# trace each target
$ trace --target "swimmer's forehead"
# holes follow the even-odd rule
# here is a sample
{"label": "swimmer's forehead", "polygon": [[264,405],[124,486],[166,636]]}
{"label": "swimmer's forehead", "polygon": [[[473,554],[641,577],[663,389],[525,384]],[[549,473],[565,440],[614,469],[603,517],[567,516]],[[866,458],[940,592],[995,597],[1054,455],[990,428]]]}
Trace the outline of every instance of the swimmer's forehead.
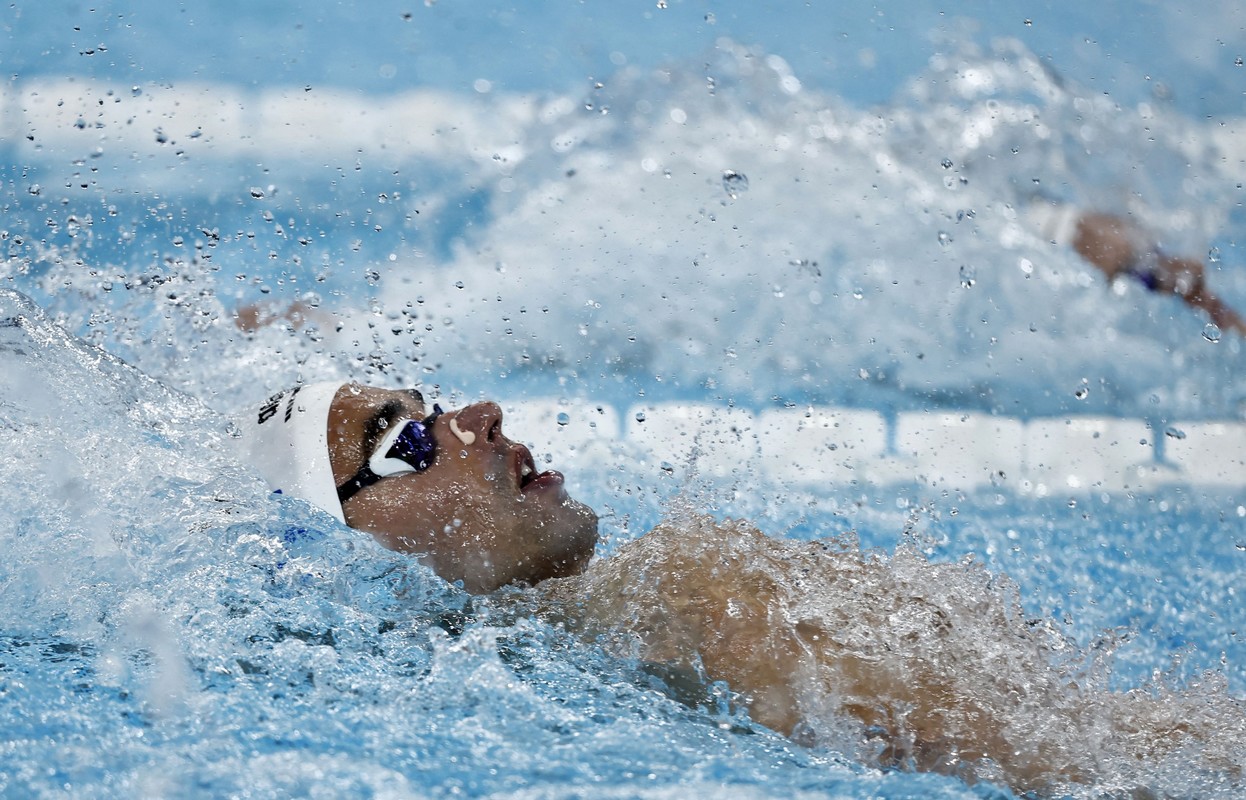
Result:
{"label": "swimmer's forehead", "polygon": [[[378,423],[392,423],[402,418],[423,419],[427,414],[427,406],[422,393],[415,389],[384,389],[356,384],[345,384],[338,392],[331,407],[329,423],[331,434],[336,426],[343,426],[357,434],[363,430]],[[339,433],[344,434],[348,431],[339,429]]]}
{"label": "swimmer's forehead", "polygon": [[342,385],[335,399],[335,404],[340,401],[359,406],[374,406],[397,403],[405,409],[423,412],[427,404],[422,393],[415,388],[397,389],[387,389],[352,383]]}

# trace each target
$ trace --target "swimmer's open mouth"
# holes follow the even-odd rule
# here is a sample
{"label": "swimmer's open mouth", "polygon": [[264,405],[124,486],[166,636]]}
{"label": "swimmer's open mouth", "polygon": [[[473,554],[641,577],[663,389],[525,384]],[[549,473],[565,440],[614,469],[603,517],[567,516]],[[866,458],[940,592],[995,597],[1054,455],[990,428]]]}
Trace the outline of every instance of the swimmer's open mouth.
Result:
{"label": "swimmer's open mouth", "polygon": [[519,490],[537,489],[553,485],[562,485],[563,477],[560,472],[549,470],[538,473],[536,469],[534,460],[528,448],[518,443],[512,450],[512,457]]}
{"label": "swimmer's open mouth", "polygon": [[518,485],[521,491],[534,481],[537,476],[534,460],[528,448],[521,444],[516,444],[511,452],[518,480]]}

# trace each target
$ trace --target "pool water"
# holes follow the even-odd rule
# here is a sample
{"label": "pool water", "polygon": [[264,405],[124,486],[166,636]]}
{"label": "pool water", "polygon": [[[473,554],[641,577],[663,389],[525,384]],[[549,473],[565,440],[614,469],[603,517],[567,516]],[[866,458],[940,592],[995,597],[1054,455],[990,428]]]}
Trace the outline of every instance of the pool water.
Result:
{"label": "pool water", "polygon": [[[881,768],[843,736],[806,747],[748,720],[723,685],[706,705],[688,707],[633,659],[595,647],[546,620],[514,615],[510,599],[478,600],[304,504],[274,495],[232,454],[229,416],[298,380],[349,379],[416,386],[453,403],[488,397],[568,411],[510,435],[542,441],[574,492],[601,513],[603,559],[681,509],[749,519],[782,541],[832,536],[867,553],[1007,574],[992,591],[1052,625],[1097,687],[1206,697],[1208,743],[1136,767],[1131,779],[1164,794],[1214,797],[1241,790],[1208,764],[1246,757],[1231,698],[1246,697],[1246,620],[1237,589],[1246,554],[1241,486],[1197,481],[1033,492],[1018,484],[962,486],[920,480],[801,480],[748,456],[727,470],[652,455],[663,417],[636,408],[709,407],[761,417],[778,409],[868,409],[887,421],[922,412],[981,413],[1028,421],[1095,415],[1177,432],[1184,424],[1240,420],[1246,395],[1241,342],[1173,300],[1114,285],[1028,228],[1022,211],[1035,196],[1136,213],[1174,250],[1205,256],[1210,285],[1229,302],[1246,308],[1240,131],[1242,12],[1226,2],[1195,12],[1105,4],[1070,14],[1051,4],[1014,4],[953,21],[906,2],[865,13],[785,7],[773,14],[678,1],[609,10],[545,3],[523,13],[498,5],[476,14],[445,2],[322,10],[225,4],[198,11],[157,4],[14,4],[4,11],[3,163],[0,295],[0,435],[7,458],[0,482],[0,789],[6,796],[1011,797],[1007,786]],[[298,301],[312,308],[312,324],[239,331],[232,315],[251,303],[282,309]],[[587,447],[570,432],[612,414],[623,434]],[[1057,789],[1086,797],[1123,790],[1110,768],[1101,782]],[[983,626],[976,645],[998,654],[1007,637]],[[932,576],[913,591],[938,593]]]}

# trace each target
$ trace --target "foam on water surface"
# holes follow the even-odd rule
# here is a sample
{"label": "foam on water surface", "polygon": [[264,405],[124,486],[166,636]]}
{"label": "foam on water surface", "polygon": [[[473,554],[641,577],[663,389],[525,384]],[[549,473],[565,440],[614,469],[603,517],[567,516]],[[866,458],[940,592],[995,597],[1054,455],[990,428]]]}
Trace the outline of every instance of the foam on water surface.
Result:
{"label": "foam on water surface", "polygon": [[[232,460],[227,420],[61,332],[23,297],[5,296],[5,374],[39,374],[48,392],[33,396],[12,386],[4,398],[6,451],[30,456],[6,487],[5,675],[8,787],[20,793],[59,787],[113,791],[234,793],[248,786],[293,793],[450,792],[485,796],[533,781],[532,741],[548,756],[537,774],[554,794],[598,783],[701,787],[710,792],[755,783],[766,797],[797,790],[955,797],[973,791],[951,779],[873,772],[879,745],[824,703],[844,690],[832,676],[794,685],[807,699],[800,746],[745,719],[723,685],[687,709],[678,682],[651,674],[645,664],[677,659],[673,653],[602,647],[514,609],[532,603],[522,592],[474,602],[419,566],[302,504],[266,494],[255,474]],[[739,576],[801,599],[757,634],[783,637],[790,624],[806,635],[820,614],[837,642],[892,638],[873,616],[889,601],[900,603],[887,624],[926,629],[900,607],[951,615],[954,638],[908,639],[916,650],[893,654],[896,692],[931,670],[947,670],[957,688],[1025,739],[1063,726],[1104,738],[1075,769],[1093,769],[1095,791],[1140,784],[1211,796],[1225,780],[1222,763],[1241,750],[1226,683],[1241,683],[1237,666],[1196,690],[1179,674],[1151,677],[1173,645],[1095,639],[1087,652],[1076,642],[1119,624],[1150,635],[1168,630],[1234,651],[1231,571],[1171,600],[1182,618],[1193,608],[1227,608],[1221,626],[1178,623],[1131,595],[1151,581],[1158,554],[1136,567],[1112,558],[1090,568],[1054,558],[1073,539],[1131,550],[1104,509],[1053,521],[1048,510],[1031,517],[1014,501],[1003,532],[997,519],[937,503],[923,509],[866,501],[870,493],[828,486],[815,497],[706,494],[702,501],[769,519],[795,539],[855,532],[832,545],[873,577],[811,587],[837,570],[797,574],[803,555],[747,554],[767,537],[674,518],[662,536],[645,537],[639,562],[625,520],[607,516],[608,550],[625,549],[590,572],[575,597],[625,600],[648,617],[665,612],[644,593],[664,585],[687,588],[692,578],[669,564],[698,551],[715,563],[749,565]],[[1158,708],[1195,724],[1199,735],[1177,751],[1161,748],[1139,766],[1119,752],[1109,707],[1092,698],[1142,682],[1159,695]],[[921,553],[982,552],[1033,582],[1053,566],[1059,576],[1031,606],[1067,617],[1033,628],[1011,583],[974,564],[930,564]],[[583,470],[610,501],[653,489],[651,467],[624,469],[606,459]],[[974,669],[1002,672],[1043,695],[1031,709],[1006,690],[992,700]],[[1128,598],[1113,616],[1095,610],[1102,586],[1073,588],[1084,578],[1116,587]],[[855,537],[886,544],[907,525],[909,543],[892,557],[858,552]],[[1017,774],[967,762],[958,772],[1026,785]],[[1179,545],[1144,514],[1140,523],[1156,552]],[[636,497],[621,512],[642,518],[654,501]],[[1176,512],[1180,525],[1200,525],[1198,506]],[[761,597],[753,588],[731,601],[751,609]],[[1119,647],[1142,668],[1100,655]],[[1047,645],[1020,647],[1041,631]],[[1214,535],[1210,551],[1231,545]],[[1007,559],[994,549],[1010,541]],[[921,655],[933,643],[942,656]]]}
{"label": "foam on water surface", "polygon": [[[184,347],[209,353],[189,373],[199,385],[232,389],[233,363],[277,350],[311,369],[415,383],[433,369],[441,383],[475,392],[518,379],[548,387],[551,374],[583,391],[608,392],[642,374],[658,399],[700,396],[749,404],[824,402],[901,409],[947,407],[1021,416],[1104,412],[1163,420],[1236,416],[1245,397],[1238,337],[1204,337],[1205,320],[1179,303],[1130,285],[1108,286],[1092,268],[1027,225],[1023,209],[1039,195],[1137,215],[1157,229],[1167,248],[1198,252],[1227,222],[1243,176],[1239,155],[1215,124],[1202,128],[1162,107],[1125,109],[1065,82],[1016,42],[940,56],[891,107],[867,112],[794,84],[784,61],[724,40],[705,65],[647,73],[623,70],[597,93],[595,111],[567,98],[491,96],[471,102],[429,92],[351,107],[349,101],[187,87],[130,97],[109,86],[75,83],[12,90],[28,120],[13,127],[51,140],[31,157],[55,181],[58,161],[104,143],[86,186],[100,193],[100,205],[57,194],[37,178],[13,200],[51,233],[10,231],[16,288],[42,295],[74,329],[163,375],[180,349],[131,348],[152,336],[191,337]],[[289,304],[300,298],[320,308],[303,337],[239,344],[227,317],[246,302]],[[207,132],[178,148],[134,138],[130,118]],[[1211,285],[1232,302],[1246,296],[1239,270],[1212,269]],[[333,107],[376,126],[337,134],[316,121]],[[132,203],[138,185],[168,180],[174,202]],[[238,159],[264,158],[262,174],[223,177]],[[262,380],[275,391],[293,378],[289,369],[264,371]],[[77,139],[68,117],[93,119],[92,136]],[[308,160],[327,161],[334,176],[323,187]],[[264,121],[274,106],[286,107],[283,125]],[[134,252],[157,253],[162,263],[133,261]],[[244,108],[236,119],[206,110]],[[1215,267],[1236,251],[1219,247]]]}

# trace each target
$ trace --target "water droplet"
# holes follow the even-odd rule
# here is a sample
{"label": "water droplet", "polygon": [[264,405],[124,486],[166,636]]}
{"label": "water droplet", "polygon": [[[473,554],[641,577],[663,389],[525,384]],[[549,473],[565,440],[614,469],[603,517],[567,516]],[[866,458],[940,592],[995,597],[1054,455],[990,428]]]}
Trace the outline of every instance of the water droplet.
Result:
{"label": "water droplet", "polygon": [[369,284],[376,285],[381,279],[380,273],[374,269],[370,269],[365,272],[365,278]]}
{"label": "water droplet", "polygon": [[646,419],[646,415],[644,411],[638,411],[635,415],[635,420],[639,423],[643,423]]}
{"label": "water droplet", "polygon": [[1210,264],[1219,264],[1221,260],[1221,254],[1218,247],[1213,246],[1209,250],[1207,257]]}
{"label": "water droplet", "polygon": [[973,266],[967,265],[962,265],[959,271],[961,286],[964,288],[971,288],[974,284],[976,280],[976,270]]}
{"label": "water droplet", "polygon": [[131,87],[131,95],[134,97],[140,97],[143,93],[142,88],[136,85]]}
{"label": "water droplet", "polygon": [[1087,398],[1089,394],[1089,390],[1087,386],[1082,386],[1077,389],[1074,394],[1075,398],[1079,400],[1083,400]]}
{"label": "water droplet", "polygon": [[713,12],[707,12],[704,17],[705,22],[710,25],[716,24],[716,17]]}
{"label": "water droplet", "polygon": [[739,173],[733,170],[724,170],[722,174],[722,184],[725,191],[731,199],[735,199],[741,194],[749,190],[749,183],[747,178],[743,173]]}
{"label": "water droplet", "polygon": [[556,422],[558,426],[563,427],[567,426],[570,422],[570,415],[566,412],[559,412],[556,417]]}
{"label": "water droplet", "polygon": [[660,9],[664,10],[668,8],[667,0],[657,0],[656,6]]}
{"label": "water droplet", "polygon": [[939,244],[945,247],[952,243],[953,239],[949,233],[945,231],[939,231],[937,236]]}
{"label": "water droplet", "polygon": [[463,281],[460,280],[455,282],[455,287],[459,289],[463,289],[465,285]]}
{"label": "water droplet", "polygon": [[1032,23],[1032,19],[1028,18],[1024,19],[1024,25],[1028,27],[1032,26],[1033,22]]}
{"label": "water droplet", "polygon": [[667,461],[663,461],[660,465],[662,472],[668,475],[673,474],[674,470],[674,466]]}
{"label": "water droplet", "polygon": [[864,293],[861,288],[855,288],[852,293],[853,298],[859,300],[863,299]]}
{"label": "water droplet", "polygon": [[252,187],[250,190],[250,195],[255,199],[260,199],[264,198],[265,194],[263,190],[257,187]]}
{"label": "water droplet", "polygon": [[953,165],[954,162],[949,158],[946,157],[941,160],[941,166],[945,169],[950,169]]}
{"label": "water droplet", "polygon": [[1170,438],[1178,440],[1184,440],[1186,437],[1186,432],[1171,426],[1170,426],[1165,429],[1165,435]]}
{"label": "water droplet", "polygon": [[1244,62],[1242,57],[1238,56],[1240,57],[1235,58],[1234,64],[1239,67],[1243,66]]}
{"label": "water droplet", "polygon": [[1214,343],[1218,343],[1220,341],[1222,334],[1221,329],[1214,322],[1210,322],[1205,325],[1202,334],[1207,341]]}

